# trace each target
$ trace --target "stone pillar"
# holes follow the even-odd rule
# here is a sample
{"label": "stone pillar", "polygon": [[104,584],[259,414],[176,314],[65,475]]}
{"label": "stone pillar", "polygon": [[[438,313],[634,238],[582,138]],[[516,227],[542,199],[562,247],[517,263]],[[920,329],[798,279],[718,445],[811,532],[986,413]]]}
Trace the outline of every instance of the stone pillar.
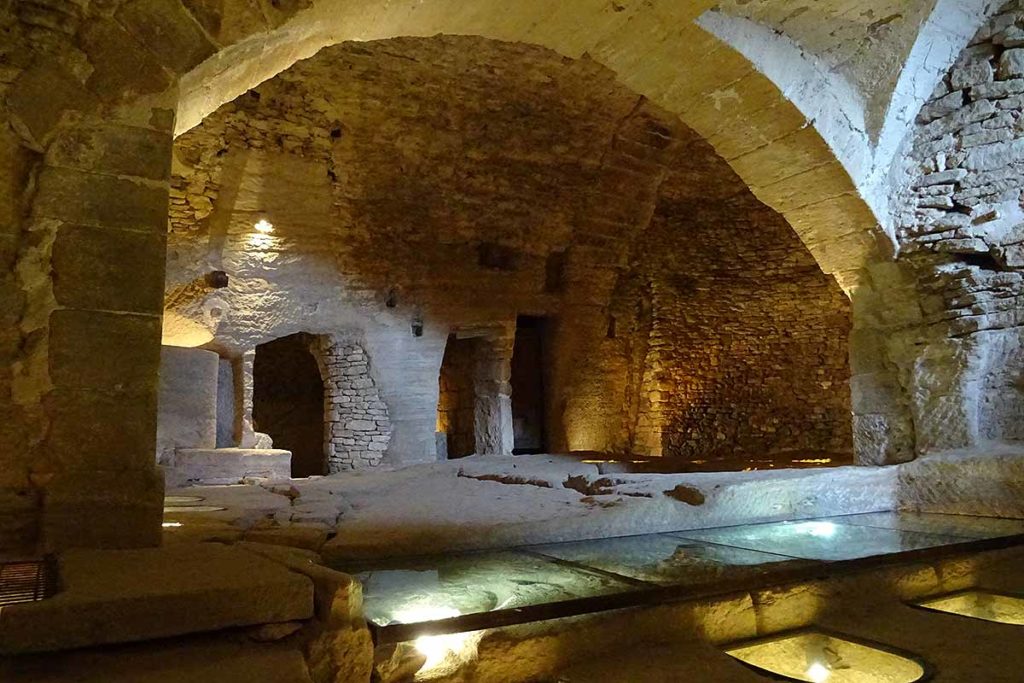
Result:
{"label": "stone pillar", "polygon": [[254,382],[253,369],[256,352],[255,348],[244,352],[237,361],[235,376],[237,404],[240,437],[239,442],[239,447],[245,449],[268,449],[273,447],[272,439],[269,435],[255,431],[253,424],[253,400]]}
{"label": "stone pillar", "polygon": [[[0,91],[0,236],[0,495],[0,517],[34,510],[37,547],[56,549],[74,546],[123,547],[157,545],[161,534],[163,483],[154,459],[169,172],[178,78],[215,51],[183,6],[134,3],[97,11],[87,3],[65,3],[53,15],[22,2],[0,6],[8,63]],[[13,539],[1,525],[0,546],[10,546]],[[16,222],[3,214],[11,206]]]}
{"label": "stone pillar", "polygon": [[514,329],[482,340],[475,361],[474,383],[475,397],[474,424],[476,453],[483,454],[511,455],[514,445],[511,394],[511,361],[514,344]]}
{"label": "stone pillar", "polygon": [[910,368],[918,352],[923,320],[918,283],[913,271],[895,262],[878,263],[846,280],[856,283],[849,287],[853,315],[850,348],[853,435],[856,463],[864,465],[887,465],[909,461],[915,457],[916,430],[912,402]]}
{"label": "stone pillar", "polygon": [[174,466],[174,453],[179,448],[191,448],[210,449],[217,447],[217,419],[218,379],[220,359],[216,353],[200,349],[164,346],[161,355],[159,407],[157,430],[157,459],[160,464],[169,467]]}

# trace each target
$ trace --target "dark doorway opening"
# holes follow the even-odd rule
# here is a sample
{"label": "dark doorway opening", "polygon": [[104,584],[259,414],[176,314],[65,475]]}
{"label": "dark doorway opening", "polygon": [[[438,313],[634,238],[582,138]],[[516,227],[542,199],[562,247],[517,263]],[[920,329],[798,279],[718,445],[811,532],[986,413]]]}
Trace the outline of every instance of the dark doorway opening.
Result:
{"label": "dark doorway opening", "polygon": [[511,366],[512,409],[514,440],[513,454],[546,453],[547,445],[545,422],[545,369],[546,365],[545,344],[549,322],[545,317],[527,316],[518,316]]}
{"label": "dark doorway opening", "polygon": [[439,378],[439,394],[437,431],[445,434],[447,459],[464,457],[476,453],[475,425],[475,414],[477,391],[476,383],[477,363],[481,342],[480,338],[459,338],[453,333],[447,341]]}
{"label": "dark doorway opening", "polygon": [[253,417],[254,429],[272,436],[274,447],[292,451],[291,472],[295,478],[326,474],[327,470],[324,442],[324,385],[319,366],[311,350],[317,338],[307,333],[297,333],[257,346],[253,370]]}

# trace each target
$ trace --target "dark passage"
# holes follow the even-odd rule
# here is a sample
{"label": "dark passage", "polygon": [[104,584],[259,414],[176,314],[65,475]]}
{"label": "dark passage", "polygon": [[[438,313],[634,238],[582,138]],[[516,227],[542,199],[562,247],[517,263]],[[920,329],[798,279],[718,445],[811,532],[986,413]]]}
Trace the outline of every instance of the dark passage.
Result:
{"label": "dark passage", "polygon": [[476,450],[474,421],[475,417],[477,356],[481,341],[476,338],[459,339],[453,334],[448,337],[439,378],[439,395],[437,431],[446,434],[447,455],[449,459],[472,455]]}
{"label": "dark passage", "polygon": [[324,386],[318,365],[310,349],[315,337],[305,333],[298,333],[257,346],[254,367],[253,421],[255,429],[272,437],[274,447],[292,451],[291,469],[293,478],[326,474],[326,462],[324,442]]}
{"label": "dark passage", "polygon": [[548,322],[544,317],[518,316],[517,326],[511,366],[512,404],[514,439],[514,454],[542,453],[546,451],[545,424],[544,342]]}

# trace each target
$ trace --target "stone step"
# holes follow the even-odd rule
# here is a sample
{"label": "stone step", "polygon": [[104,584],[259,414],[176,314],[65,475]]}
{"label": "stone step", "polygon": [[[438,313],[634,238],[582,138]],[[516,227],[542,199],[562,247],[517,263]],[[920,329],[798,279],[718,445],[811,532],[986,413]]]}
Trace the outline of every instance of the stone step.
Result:
{"label": "stone step", "polygon": [[308,619],[313,616],[313,585],[310,579],[264,557],[244,549],[212,543],[182,544],[139,550],[71,550],[59,557],[61,592],[43,601],[5,606],[0,613],[0,654],[53,651],[107,644],[133,642],[242,626]]}

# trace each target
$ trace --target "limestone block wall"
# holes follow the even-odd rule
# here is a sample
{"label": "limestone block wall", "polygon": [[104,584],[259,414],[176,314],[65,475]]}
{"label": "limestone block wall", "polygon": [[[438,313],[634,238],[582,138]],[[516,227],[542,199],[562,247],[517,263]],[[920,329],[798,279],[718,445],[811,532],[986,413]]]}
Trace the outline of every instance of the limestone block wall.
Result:
{"label": "limestone block wall", "polygon": [[320,343],[320,358],[325,390],[324,418],[325,426],[325,443],[329,473],[380,466],[391,437],[391,425],[387,406],[381,398],[370,365],[370,360],[362,344],[355,340],[340,338],[321,338]]}
{"label": "limestone block wall", "polygon": [[[827,454],[840,462],[852,459],[848,348],[850,325],[849,302],[833,280],[824,276],[784,220],[744,195],[714,197],[686,183],[667,183],[649,228],[638,240],[634,257],[636,264],[617,301],[619,334],[633,335],[629,392],[636,393],[627,426],[635,451],[701,459],[755,456],[779,452]],[[686,151],[690,160],[708,152],[695,145]]]}
{"label": "limestone block wall", "polygon": [[904,372],[911,387],[919,451],[939,450],[991,440],[1024,438],[1024,209],[1024,6],[1011,1],[990,19],[969,44],[920,112],[908,149],[900,230],[901,260],[912,266],[926,296],[923,308],[927,342],[924,353],[908,362]]}

